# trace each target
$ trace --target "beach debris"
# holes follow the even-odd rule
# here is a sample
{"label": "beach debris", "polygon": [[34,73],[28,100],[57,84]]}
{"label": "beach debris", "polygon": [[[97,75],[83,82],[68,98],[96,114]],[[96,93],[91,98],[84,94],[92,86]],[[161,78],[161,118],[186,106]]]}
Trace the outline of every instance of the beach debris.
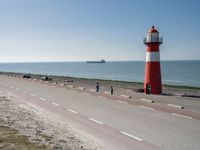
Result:
{"label": "beach debris", "polygon": [[70,88],[74,88],[76,86],[72,85],[67,86]]}
{"label": "beach debris", "polygon": [[167,106],[173,107],[177,108],[184,109],[184,107],[179,105],[173,104],[167,104]]}
{"label": "beach debris", "polygon": [[128,95],[121,94],[120,96],[122,97],[131,99],[132,97]]}
{"label": "beach debris", "polygon": [[154,101],[153,100],[141,98],[140,100],[146,102],[150,103],[154,103]]}
{"label": "beach debris", "polygon": [[83,90],[85,90],[85,87],[78,87],[78,89]]}
{"label": "beach debris", "polygon": [[29,74],[26,74],[22,76],[24,77],[22,78],[29,79],[31,78],[31,75]]}

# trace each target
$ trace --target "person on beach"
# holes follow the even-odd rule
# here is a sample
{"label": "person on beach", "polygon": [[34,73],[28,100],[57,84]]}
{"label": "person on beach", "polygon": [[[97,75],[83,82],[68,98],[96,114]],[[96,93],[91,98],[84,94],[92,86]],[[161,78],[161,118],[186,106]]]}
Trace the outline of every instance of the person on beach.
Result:
{"label": "person on beach", "polygon": [[96,86],[96,92],[99,92],[99,83],[97,81]]}
{"label": "person on beach", "polygon": [[113,87],[111,85],[110,89],[111,87],[111,95],[113,95]]}

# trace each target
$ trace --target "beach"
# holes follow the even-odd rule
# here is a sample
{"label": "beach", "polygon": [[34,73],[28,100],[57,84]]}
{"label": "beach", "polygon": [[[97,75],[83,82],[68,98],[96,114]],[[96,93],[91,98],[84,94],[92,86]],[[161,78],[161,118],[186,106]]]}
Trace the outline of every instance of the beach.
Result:
{"label": "beach", "polygon": [[[70,149],[121,149],[121,147],[128,150],[133,148],[140,149],[147,149],[151,150],[160,149],[160,144],[170,149],[174,140],[170,140],[167,134],[171,134],[178,143],[176,149],[188,149],[188,145],[194,148],[199,146],[197,140],[199,135],[198,131],[200,116],[200,107],[199,88],[184,87],[176,86],[163,86],[163,95],[146,95],[140,91],[143,86],[142,83],[125,82],[91,79],[76,78],[59,76],[48,76],[48,81],[44,80],[43,75],[32,74],[30,79],[23,78],[24,74],[18,73],[1,73],[0,78],[0,90],[3,97],[7,96],[8,101],[2,99],[1,117],[9,126],[10,116],[16,118],[10,126],[15,128],[20,129],[22,134],[31,124],[37,124],[35,127],[31,126],[31,128],[38,129],[45,135],[52,138],[50,143],[46,142],[42,143],[54,149],[64,149],[68,146],[73,147]],[[29,121],[34,119],[29,119],[22,115],[28,116],[31,114],[36,115],[36,119],[35,123]],[[16,117],[17,113],[21,111],[21,107],[30,114],[22,112],[20,117]],[[100,88],[99,92],[95,91],[96,82],[99,82]],[[115,91],[113,95],[109,94],[111,85]],[[41,127],[46,128],[44,124],[49,127],[47,132],[43,132]],[[183,140],[191,141],[191,136],[195,137],[193,142],[188,143]],[[69,137],[72,141],[62,143],[62,140],[66,141]],[[9,113],[11,109],[15,109],[14,113]],[[22,117],[26,120],[17,121]],[[11,104],[10,107],[3,107],[9,104]],[[129,138],[130,135],[138,138]],[[15,126],[20,121],[21,125]],[[55,133],[49,133],[52,129]],[[40,142],[44,140],[41,136]],[[184,139],[180,138],[184,135]],[[55,144],[50,145],[51,142]],[[38,118],[43,118],[38,120]]]}

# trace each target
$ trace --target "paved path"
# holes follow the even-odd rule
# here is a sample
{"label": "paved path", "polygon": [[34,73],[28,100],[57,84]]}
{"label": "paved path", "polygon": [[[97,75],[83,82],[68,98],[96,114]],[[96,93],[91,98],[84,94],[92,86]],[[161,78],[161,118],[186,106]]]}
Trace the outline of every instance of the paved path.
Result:
{"label": "paved path", "polygon": [[71,127],[85,136],[91,138],[106,149],[115,150],[155,150],[159,149],[168,150],[186,150],[190,149],[195,150],[199,150],[200,144],[199,140],[200,138],[200,121],[190,116],[158,110],[158,109],[144,105],[133,105],[121,100],[111,100],[102,96],[93,95],[89,93],[79,92],[75,90],[56,87],[57,85],[33,80],[26,80],[19,78],[0,76],[0,92],[2,93],[6,92],[14,96],[25,103],[30,104],[40,109],[53,117],[57,117],[71,126]]}

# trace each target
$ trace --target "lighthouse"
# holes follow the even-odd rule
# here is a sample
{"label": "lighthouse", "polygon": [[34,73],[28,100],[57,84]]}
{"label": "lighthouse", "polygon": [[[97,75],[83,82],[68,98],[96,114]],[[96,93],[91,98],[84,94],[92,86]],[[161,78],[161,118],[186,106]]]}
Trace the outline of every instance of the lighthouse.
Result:
{"label": "lighthouse", "polygon": [[162,86],[161,75],[160,62],[160,58],[159,45],[162,44],[163,39],[159,37],[159,33],[155,28],[153,25],[150,30],[148,32],[146,38],[144,38],[144,43],[146,46],[146,59],[145,66],[144,85],[144,93],[149,94],[161,94],[162,92]]}

